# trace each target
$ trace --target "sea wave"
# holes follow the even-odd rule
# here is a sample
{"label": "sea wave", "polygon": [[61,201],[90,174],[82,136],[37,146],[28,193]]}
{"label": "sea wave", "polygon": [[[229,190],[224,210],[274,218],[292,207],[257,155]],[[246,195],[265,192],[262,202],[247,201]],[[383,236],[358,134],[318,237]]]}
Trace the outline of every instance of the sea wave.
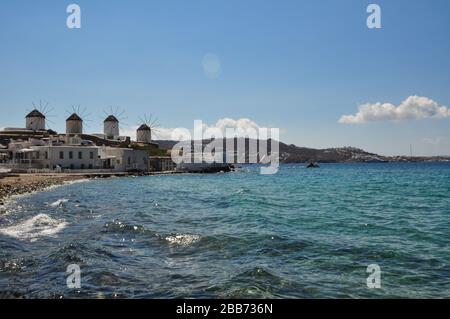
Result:
{"label": "sea wave", "polygon": [[111,233],[142,233],[146,232],[146,230],[143,226],[139,225],[135,225],[127,224],[121,220],[117,219],[116,219],[111,222],[106,223],[103,227],[102,232]]}
{"label": "sea wave", "polygon": [[20,224],[4,228],[0,228],[0,234],[1,234],[22,240],[27,240],[33,242],[37,240],[42,237],[51,237],[62,231],[68,224],[63,220],[54,219],[49,216],[45,214],[40,214],[24,221]]}
{"label": "sea wave", "polygon": [[81,183],[84,183],[93,179],[86,178],[82,178],[82,179],[73,180],[69,181],[65,181],[64,184],[65,185],[69,185]]}
{"label": "sea wave", "polygon": [[199,235],[184,233],[162,234],[152,230],[146,228],[141,225],[136,225],[128,224],[118,219],[116,219],[111,222],[106,223],[103,227],[102,232],[105,233],[109,233],[135,235],[142,235],[148,238],[152,238],[164,241],[166,243],[173,245],[183,246],[187,246],[195,243],[200,241],[201,237]]}
{"label": "sea wave", "polygon": [[235,194],[244,194],[249,193],[251,192],[249,188],[242,187],[242,188],[237,189],[235,192]]}
{"label": "sea wave", "polygon": [[62,206],[69,201],[67,200],[69,199],[58,199],[58,200],[48,205],[51,207],[58,207]]}
{"label": "sea wave", "polygon": [[300,297],[306,298],[310,297],[306,290],[297,282],[286,279],[282,275],[278,274],[273,270],[260,266],[253,266],[253,267],[246,269],[240,271],[236,270],[236,274],[223,283],[208,288],[208,291],[215,292],[222,298],[283,298],[285,292],[289,295],[296,295]]}
{"label": "sea wave", "polygon": [[13,273],[15,272],[19,272],[25,269],[26,268],[21,260],[13,259],[10,260],[0,261],[0,271],[5,272],[9,272]]}
{"label": "sea wave", "polygon": [[167,236],[166,235],[165,240],[171,244],[183,246],[188,246],[199,241],[200,240],[200,236],[192,234],[176,234],[174,235]]}

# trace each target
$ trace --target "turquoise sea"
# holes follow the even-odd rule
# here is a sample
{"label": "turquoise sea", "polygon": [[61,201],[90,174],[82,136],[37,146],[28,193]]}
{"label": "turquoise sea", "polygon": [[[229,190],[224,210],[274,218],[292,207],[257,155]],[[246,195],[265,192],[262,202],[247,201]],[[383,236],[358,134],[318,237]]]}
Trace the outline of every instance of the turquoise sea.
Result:
{"label": "turquoise sea", "polygon": [[[277,175],[260,175],[258,166],[245,166],[232,173],[196,175],[192,174],[92,180],[54,188],[47,191],[12,199],[0,215],[0,297],[51,298],[372,298],[413,298],[450,297],[450,163],[390,163],[386,164],[322,164],[321,169],[306,169],[301,165],[283,165]],[[81,268],[81,288],[69,289],[66,284],[66,267],[75,263]],[[372,263],[381,267],[381,289],[369,289],[366,284],[367,268]]]}

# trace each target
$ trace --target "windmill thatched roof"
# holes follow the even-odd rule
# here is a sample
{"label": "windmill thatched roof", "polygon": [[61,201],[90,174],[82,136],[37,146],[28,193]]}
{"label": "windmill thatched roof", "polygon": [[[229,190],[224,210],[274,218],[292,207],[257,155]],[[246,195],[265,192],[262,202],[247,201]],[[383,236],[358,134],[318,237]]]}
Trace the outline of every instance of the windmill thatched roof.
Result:
{"label": "windmill thatched roof", "polygon": [[45,117],[41,112],[36,109],[35,109],[29,113],[26,117],[26,118],[35,117],[44,118],[45,120]]}
{"label": "windmill thatched roof", "polygon": [[104,121],[105,122],[119,122],[117,118],[113,115],[109,115]]}
{"label": "windmill thatched roof", "polygon": [[75,113],[74,113],[65,121],[82,121],[82,119]]}
{"label": "windmill thatched roof", "polygon": [[147,124],[143,124],[136,130],[141,131],[151,131],[151,129]]}

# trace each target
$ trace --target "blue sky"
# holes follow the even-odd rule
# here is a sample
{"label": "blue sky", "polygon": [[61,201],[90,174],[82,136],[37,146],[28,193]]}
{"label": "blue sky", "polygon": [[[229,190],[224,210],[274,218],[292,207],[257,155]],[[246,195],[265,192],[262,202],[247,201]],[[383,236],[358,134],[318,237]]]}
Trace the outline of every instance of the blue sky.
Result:
{"label": "blue sky", "polygon": [[[200,119],[212,126],[221,118],[248,118],[261,126],[281,127],[283,141],[301,146],[318,147],[354,146],[382,154],[409,154],[410,143],[417,155],[450,155],[450,117],[371,121],[359,124],[338,123],[341,116],[356,114],[359,105],[378,102],[398,105],[407,98],[415,95],[426,97],[442,106],[450,106],[450,0],[421,1],[367,1],[353,0],[303,1],[203,0],[181,1],[60,1],[38,1],[4,0],[0,5],[0,127],[23,126],[25,113],[32,103],[47,102],[54,108],[51,128],[64,132],[64,120],[72,105],[84,106],[91,112],[88,132],[100,131],[104,110],[117,105],[126,111],[126,122],[131,128],[144,113],[156,115],[162,127],[192,127],[194,119]],[[378,3],[382,11],[382,30],[369,30],[366,25],[366,9],[369,3]],[[76,2],[81,8],[81,29],[71,30],[66,27],[66,6]],[[201,62],[208,53],[220,60],[221,72],[212,77],[205,73]]]}

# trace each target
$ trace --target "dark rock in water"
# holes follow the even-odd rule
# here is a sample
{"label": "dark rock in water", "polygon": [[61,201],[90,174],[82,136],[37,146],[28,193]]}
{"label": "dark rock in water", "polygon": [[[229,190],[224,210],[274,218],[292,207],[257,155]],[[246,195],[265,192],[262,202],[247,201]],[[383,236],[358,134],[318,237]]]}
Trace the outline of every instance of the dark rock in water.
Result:
{"label": "dark rock in water", "polygon": [[310,168],[320,168],[319,164],[312,162],[311,162],[305,167]]}
{"label": "dark rock in water", "polygon": [[0,291],[0,299],[23,299],[25,298],[23,293],[21,293],[13,291]]}

